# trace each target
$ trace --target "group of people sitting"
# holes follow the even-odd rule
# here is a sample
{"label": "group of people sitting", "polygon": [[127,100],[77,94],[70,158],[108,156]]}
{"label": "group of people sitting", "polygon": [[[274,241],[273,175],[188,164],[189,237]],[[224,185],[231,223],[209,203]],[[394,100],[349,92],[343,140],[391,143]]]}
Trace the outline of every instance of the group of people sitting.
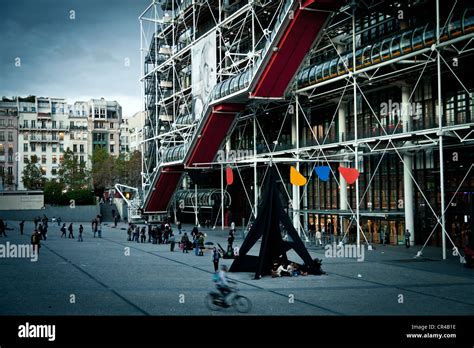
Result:
{"label": "group of people sitting", "polygon": [[304,276],[308,275],[308,270],[303,266],[297,263],[293,262],[289,263],[281,262],[274,262],[273,265],[272,269],[271,274],[273,278],[277,277],[288,276],[300,276],[298,275]]}

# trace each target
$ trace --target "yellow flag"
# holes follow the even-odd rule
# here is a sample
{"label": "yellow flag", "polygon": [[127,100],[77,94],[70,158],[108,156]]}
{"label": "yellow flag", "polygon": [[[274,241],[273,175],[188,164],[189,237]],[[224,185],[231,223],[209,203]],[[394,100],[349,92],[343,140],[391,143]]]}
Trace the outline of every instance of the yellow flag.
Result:
{"label": "yellow flag", "polygon": [[290,180],[291,184],[298,186],[302,186],[306,184],[307,181],[305,177],[300,173],[292,166],[290,168]]}

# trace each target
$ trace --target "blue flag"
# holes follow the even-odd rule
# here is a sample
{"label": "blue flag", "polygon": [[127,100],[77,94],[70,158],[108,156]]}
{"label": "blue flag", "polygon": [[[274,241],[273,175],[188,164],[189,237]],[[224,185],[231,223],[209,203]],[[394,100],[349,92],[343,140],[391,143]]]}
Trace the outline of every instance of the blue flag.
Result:
{"label": "blue flag", "polygon": [[324,181],[328,181],[329,179],[330,167],[328,166],[317,166],[316,168],[315,166],[315,171],[318,176],[320,180]]}

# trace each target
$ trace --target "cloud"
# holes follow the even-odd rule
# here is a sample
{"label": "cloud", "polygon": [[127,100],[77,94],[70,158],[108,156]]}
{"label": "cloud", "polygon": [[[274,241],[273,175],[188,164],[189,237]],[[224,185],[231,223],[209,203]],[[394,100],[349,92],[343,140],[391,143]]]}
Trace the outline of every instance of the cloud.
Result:
{"label": "cloud", "polygon": [[[45,0],[39,1],[15,0],[2,0],[2,17],[6,20],[0,21],[0,39],[2,46],[0,53],[0,95],[36,95],[67,98],[70,103],[76,100],[102,97],[118,101],[123,107],[124,116],[142,109],[140,78],[140,37],[138,16],[149,3],[149,0],[80,0]],[[71,20],[69,16],[69,10],[75,10],[75,19]],[[21,67],[15,66],[15,57],[21,58]],[[130,62],[130,66],[125,66],[125,58]]]}

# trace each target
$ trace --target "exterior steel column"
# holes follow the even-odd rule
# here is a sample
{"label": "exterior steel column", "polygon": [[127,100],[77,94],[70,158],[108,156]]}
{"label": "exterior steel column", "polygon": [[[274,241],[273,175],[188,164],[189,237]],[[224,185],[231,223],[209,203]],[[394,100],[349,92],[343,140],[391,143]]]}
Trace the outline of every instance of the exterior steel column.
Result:
{"label": "exterior steel column", "polygon": [[[293,223],[294,227],[298,232],[299,236],[301,232],[300,229],[300,220],[299,216],[300,212],[299,213],[300,207],[300,189],[297,185],[292,185],[292,199],[293,219]],[[295,146],[296,152],[296,159],[299,160],[299,109],[298,96],[296,96],[296,105],[295,110],[296,108],[295,116],[292,120],[291,137],[292,135],[292,145]],[[300,172],[300,164],[298,160],[295,166],[297,171]]]}
{"label": "exterior steel column", "polygon": [[442,242],[442,255],[443,259],[446,259],[446,248],[445,215],[445,194],[444,179],[443,134],[443,110],[441,76],[441,50],[439,46],[440,42],[440,17],[439,0],[436,0],[436,31],[437,53],[437,76],[438,98],[438,105],[439,127],[438,135],[439,137],[439,156],[440,178],[441,211],[441,220]]}
{"label": "exterior steel column", "polygon": [[[346,121],[347,103],[341,102],[338,112],[338,141],[340,142],[344,141],[346,132]],[[345,212],[348,208],[347,200],[347,182],[340,173],[339,176],[339,180],[340,188],[339,192],[340,210]],[[340,226],[342,234],[344,231],[343,220],[341,214],[340,222]],[[345,150],[341,150],[341,153],[345,153]]]}
{"label": "exterior steel column", "polygon": [[[413,164],[413,155],[407,152],[403,153],[404,169],[404,198],[405,222],[405,230],[408,229],[411,234],[410,239],[410,245],[414,246],[415,242],[414,213],[414,196],[413,181],[411,175]],[[411,132],[411,115],[409,111],[414,112],[409,106],[410,90],[408,86],[402,86],[402,102],[401,113],[404,132]],[[409,146],[410,142],[405,145]]]}

